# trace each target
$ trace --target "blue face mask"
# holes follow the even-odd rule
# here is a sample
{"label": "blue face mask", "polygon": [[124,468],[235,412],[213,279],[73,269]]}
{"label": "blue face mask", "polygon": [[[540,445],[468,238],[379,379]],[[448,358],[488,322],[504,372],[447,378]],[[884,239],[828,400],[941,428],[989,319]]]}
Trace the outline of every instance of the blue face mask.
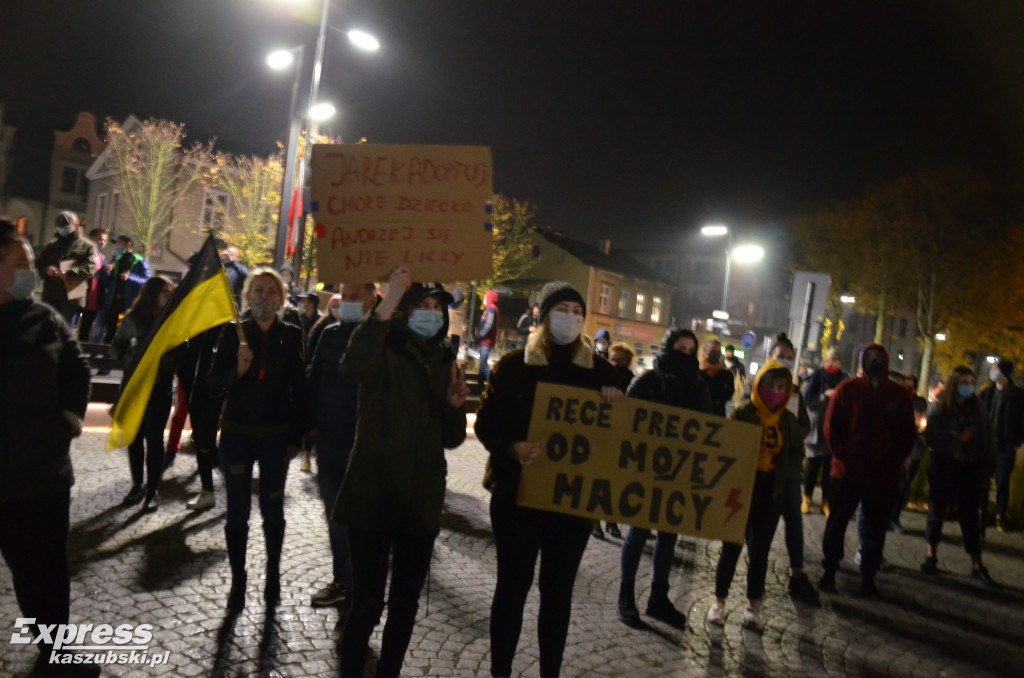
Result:
{"label": "blue face mask", "polygon": [[73,232],[73,228],[69,227],[64,227],[56,229],[58,233],[60,237],[66,237]]}
{"label": "blue face mask", "polygon": [[116,256],[120,256],[122,255],[126,252],[125,248],[124,248],[120,246],[116,246],[115,248],[115,252]]}
{"label": "blue face mask", "polygon": [[19,269],[14,272],[14,277],[12,283],[8,286],[7,291],[15,300],[24,300],[29,299],[38,285],[39,281],[38,275],[35,269]]}
{"label": "blue face mask", "polygon": [[408,321],[408,326],[411,331],[418,336],[424,339],[429,339],[435,336],[441,329],[444,323],[444,319],[440,311],[424,309],[416,309],[411,314]]}
{"label": "blue face mask", "polygon": [[974,387],[972,386],[962,384],[958,386],[958,393],[960,397],[965,399],[974,396]]}
{"label": "blue face mask", "polygon": [[362,321],[364,313],[363,304],[360,302],[351,302],[341,301],[339,304],[339,320],[343,323],[353,323]]}

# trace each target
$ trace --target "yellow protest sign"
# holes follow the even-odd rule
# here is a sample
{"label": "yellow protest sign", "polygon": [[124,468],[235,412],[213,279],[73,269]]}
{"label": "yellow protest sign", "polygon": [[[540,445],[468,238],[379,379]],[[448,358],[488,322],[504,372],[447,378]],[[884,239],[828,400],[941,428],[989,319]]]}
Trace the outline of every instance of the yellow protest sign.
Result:
{"label": "yellow protest sign", "polygon": [[537,387],[528,440],[546,443],[548,451],[523,468],[517,499],[519,505],[665,531],[739,543],[743,542],[762,430],[760,426],[631,398],[621,398],[611,405],[602,401],[595,390],[541,383]]}
{"label": "yellow protest sign", "polygon": [[490,150],[485,147],[357,144],[314,145],[311,163],[311,206],[314,213],[319,279],[331,282],[359,282],[385,279],[398,265],[408,265],[417,281],[476,280],[491,277],[491,232],[492,167]]}

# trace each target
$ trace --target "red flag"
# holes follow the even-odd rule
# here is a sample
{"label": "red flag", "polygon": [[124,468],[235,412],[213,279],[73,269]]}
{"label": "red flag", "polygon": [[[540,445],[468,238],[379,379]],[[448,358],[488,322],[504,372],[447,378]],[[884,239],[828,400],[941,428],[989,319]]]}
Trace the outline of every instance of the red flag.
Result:
{"label": "red flag", "polygon": [[301,195],[297,187],[293,192],[288,218],[287,251],[287,256],[292,256],[297,249],[299,229],[298,225],[303,217]]}

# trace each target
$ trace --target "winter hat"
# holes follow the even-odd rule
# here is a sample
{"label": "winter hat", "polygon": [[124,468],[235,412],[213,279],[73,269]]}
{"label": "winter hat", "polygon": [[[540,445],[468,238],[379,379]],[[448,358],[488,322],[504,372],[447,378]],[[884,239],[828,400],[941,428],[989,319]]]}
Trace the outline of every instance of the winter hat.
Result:
{"label": "winter hat", "polygon": [[1014,369],[1014,364],[1012,361],[1006,359],[998,361],[997,366],[998,370],[1008,379],[1010,379]]}
{"label": "winter hat", "polygon": [[583,308],[584,316],[586,313],[586,302],[577,290],[568,283],[563,281],[552,281],[543,286],[540,293],[540,316],[539,320],[542,322],[550,310],[559,303],[565,301],[573,301],[580,304]]}
{"label": "winter hat", "polygon": [[594,341],[603,340],[610,343],[610,334],[607,329],[601,327],[596,333],[594,337]]}
{"label": "winter hat", "polygon": [[434,284],[415,282],[410,287],[404,294],[399,303],[399,307],[402,308],[409,306],[418,306],[422,300],[428,296],[436,296],[443,306],[447,307],[453,304],[454,300],[451,294],[446,291],[438,282]]}
{"label": "winter hat", "polygon": [[57,229],[73,226],[79,222],[78,216],[74,212],[65,210],[58,213],[55,219],[55,225]]}

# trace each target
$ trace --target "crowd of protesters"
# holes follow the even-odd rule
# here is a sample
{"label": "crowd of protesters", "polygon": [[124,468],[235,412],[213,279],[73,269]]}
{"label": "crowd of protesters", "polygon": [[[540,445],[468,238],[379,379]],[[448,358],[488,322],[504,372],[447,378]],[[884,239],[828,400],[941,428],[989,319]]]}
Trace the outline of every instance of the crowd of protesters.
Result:
{"label": "crowd of protesters", "polygon": [[[540,606],[537,625],[541,677],[559,676],[570,620],[574,582],[590,536],[621,536],[615,524],[517,505],[522,469],[546,452],[546,444],[529,437],[535,387],[542,382],[592,389],[608,404],[624,396],[754,424],[762,430],[743,544],[722,543],[716,568],[714,598],[706,623],[725,626],[728,594],[744,544],[748,555],[744,628],[765,629],[761,608],[771,547],[781,518],[790,565],[789,592],[796,599],[814,603],[819,591],[834,593],[849,522],[857,515],[861,596],[878,598],[875,575],[883,567],[886,532],[901,532],[900,514],[920,465],[928,456],[929,506],[921,571],[935,574],[943,523],[954,506],[974,579],[998,587],[983,563],[981,534],[991,478],[996,478],[996,527],[1009,530],[1008,489],[1016,449],[1024,442],[1024,393],[1013,383],[1013,362],[999,360],[979,394],[976,375],[966,366],[953,369],[936,401],[929,408],[910,378],[890,373],[887,352],[877,343],[863,347],[854,378],[841,371],[839,352],[832,348],[802,385],[793,344],[785,334],[777,335],[764,365],[750,375],[731,347],[674,326],[667,330],[650,371],[633,372],[634,351],[600,328],[592,340],[583,333],[587,301],[570,283],[548,282],[516,324],[523,342],[490,366],[498,345],[499,295],[489,290],[476,328],[482,394],[474,432],[489,454],[485,479],[497,557],[497,576],[490,613],[491,675],[510,677],[538,561]],[[376,675],[397,676],[401,671],[441,522],[446,483],[445,452],[466,440],[467,372],[449,341],[449,311],[458,301],[442,287],[414,281],[414,270],[399,266],[379,293],[371,281],[346,282],[326,297],[297,287],[289,268],[245,267],[236,248],[226,247],[220,257],[240,313],[236,321],[208,331],[163,355],[138,435],[127,448],[132,484],[122,504],[156,511],[161,477],[174,458],[187,414],[203,489],[186,507],[200,511],[216,505],[213,468],[221,469],[226,499],[225,537],[232,580],[225,607],[232,616],[244,610],[248,589],[246,561],[254,466],[259,466],[259,503],[266,554],[263,599],[269,608],[279,604],[285,531],[284,494],[290,460],[304,452],[303,470],[316,470],[332,560],[328,585],[310,597],[312,606],[337,605],[346,617],[339,648],[343,676],[363,676],[369,639],[387,609]],[[76,214],[62,211],[55,220],[56,236],[37,256],[6,221],[0,224],[0,390],[16,412],[4,419],[0,458],[7,470],[0,483],[0,549],[12,573],[20,610],[40,623],[66,623],[69,615],[68,535],[71,440],[81,433],[89,389],[90,369],[76,339],[110,342],[110,354],[129,369],[175,288],[171,281],[152,272],[130,236],[118,235],[113,258],[103,252],[110,234],[97,228],[84,235]],[[652,578],[644,616],[680,629],[688,623],[668,589],[677,534],[658,530],[654,536]],[[617,613],[624,625],[643,629],[634,580],[652,530],[630,526],[622,544]],[[820,511],[827,516],[822,543],[823,567],[816,591],[804,570],[803,516],[810,513],[820,483]],[[173,404],[176,413],[166,444],[163,433]],[[39,388],[12,393],[29,379]]]}

